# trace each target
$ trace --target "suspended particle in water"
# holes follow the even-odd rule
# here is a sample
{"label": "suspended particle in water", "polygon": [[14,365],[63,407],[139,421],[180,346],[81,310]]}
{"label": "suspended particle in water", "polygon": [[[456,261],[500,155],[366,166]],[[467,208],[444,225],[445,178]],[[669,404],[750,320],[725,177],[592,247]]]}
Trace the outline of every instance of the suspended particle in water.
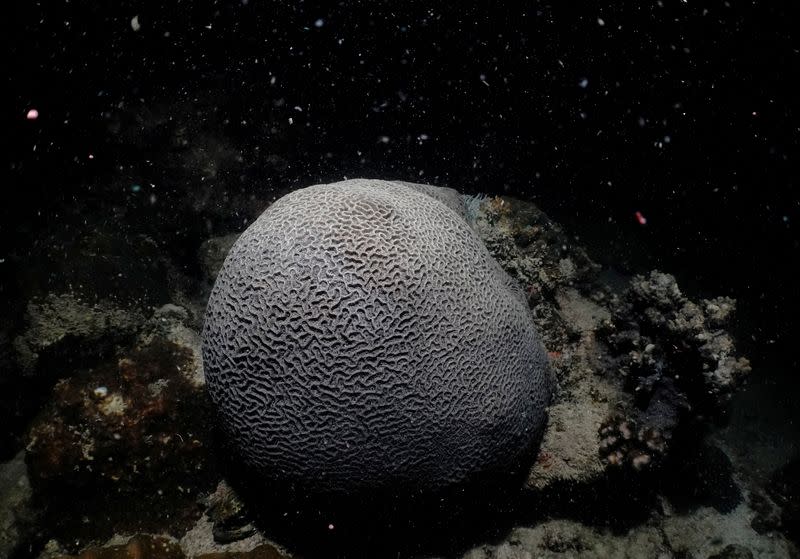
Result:
{"label": "suspended particle in water", "polygon": [[38,119],[39,115],[39,113],[37,109],[29,109],[26,115],[26,119],[32,121]]}
{"label": "suspended particle in water", "polygon": [[643,226],[647,224],[647,220],[645,217],[640,211],[636,211],[634,215],[638,223]]}

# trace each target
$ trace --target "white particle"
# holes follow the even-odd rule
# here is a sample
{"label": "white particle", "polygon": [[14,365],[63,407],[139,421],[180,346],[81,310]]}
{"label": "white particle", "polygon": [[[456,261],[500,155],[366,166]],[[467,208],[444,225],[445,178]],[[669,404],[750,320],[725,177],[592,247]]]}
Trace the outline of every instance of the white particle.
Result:
{"label": "white particle", "polygon": [[583,78],[578,82],[579,87],[584,88],[584,89],[588,87],[588,84],[589,82],[587,78]]}
{"label": "white particle", "polygon": [[317,28],[322,28],[325,22],[321,17],[314,22],[314,26]]}
{"label": "white particle", "polygon": [[288,121],[291,126],[294,122],[292,117],[289,117],[288,120]]}
{"label": "white particle", "polygon": [[601,18],[598,17],[597,21],[598,25],[602,27],[603,26],[605,25],[605,21]]}
{"label": "white particle", "polygon": [[104,386],[100,386],[96,388],[95,388],[93,392],[96,397],[101,398],[105,398],[108,394],[108,388]]}
{"label": "white particle", "polygon": [[141,28],[140,21],[139,23],[138,14],[131,19],[130,23],[131,27],[134,32],[138,32]]}
{"label": "white particle", "polygon": [[379,142],[381,143],[388,144],[390,141],[390,137],[386,136],[380,136],[379,138]]}

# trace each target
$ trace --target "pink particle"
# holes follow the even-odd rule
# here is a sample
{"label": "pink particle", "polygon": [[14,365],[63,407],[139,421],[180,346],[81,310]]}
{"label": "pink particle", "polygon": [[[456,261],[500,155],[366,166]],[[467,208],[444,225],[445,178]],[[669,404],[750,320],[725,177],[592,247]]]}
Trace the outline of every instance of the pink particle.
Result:
{"label": "pink particle", "polygon": [[39,117],[39,113],[38,110],[34,109],[30,109],[27,113],[26,115],[26,119],[31,121],[35,120]]}
{"label": "pink particle", "polygon": [[88,159],[92,160],[93,158],[94,160],[94,155],[92,154],[88,154]]}
{"label": "pink particle", "polygon": [[635,213],[635,217],[637,221],[641,226],[646,225],[647,221],[647,220],[644,216],[640,211],[636,211]]}
{"label": "pink particle", "polygon": [[332,524],[328,524],[328,528],[329,530],[333,530],[334,529],[334,525],[331,523]]}

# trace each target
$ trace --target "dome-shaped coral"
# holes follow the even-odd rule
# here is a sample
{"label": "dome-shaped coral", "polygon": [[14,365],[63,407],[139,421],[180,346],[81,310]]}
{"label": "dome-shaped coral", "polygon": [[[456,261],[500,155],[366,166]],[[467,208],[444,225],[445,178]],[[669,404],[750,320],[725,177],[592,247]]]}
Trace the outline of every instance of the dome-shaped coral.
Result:
{"label": "dome-shaped coral", "polygon": [[511,471],[527,461],[543,430],[552,386],[547,361],[524,298],[453,205],[446,189],[434,198],[431,187],[372,180],[354,180],[300,189],[278,200],[243,233],[231,250],[217,278],[207,309],[203,335],[203,356],[208,388],[218,409],[225,433],[247,466],[266,481],[297,484],[309,491],[354,491],[401,487],[433,491],[486,474]]}

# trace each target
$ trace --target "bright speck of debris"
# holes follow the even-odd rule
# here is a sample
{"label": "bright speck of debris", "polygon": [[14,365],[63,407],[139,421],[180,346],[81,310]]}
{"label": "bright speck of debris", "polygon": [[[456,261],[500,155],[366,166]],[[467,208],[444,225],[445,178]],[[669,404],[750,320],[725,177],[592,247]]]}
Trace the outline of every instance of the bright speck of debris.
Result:
{"label": "bright speck of debris", "polygon": [[38,110],[34,109],[30,109],[27,113],[26,115],[26,119],[29,120],[35,120],[39,117],[39,113]]}
{"label": "bright speck of debris", "polygon": [[130,23],[131,27],[134,32],[138,32],[141,28],[140,21],[139,23],[138,14],[131,19]]}
{"label": "bright speck of debris", "polygon": [[293,123],[294,122],[292,117],[290,117],[289,116],[288,121],[291,126]]}
{"label": "bright speck of debris", "polygon": [[635,213],[635,217],[638,223],[643,226],[647,224],[647,220],[645,217],[640,211],[636,211]]}
{"label": "bright speck of debris", "polygon": [[605,25],[605,21],[601,18],[598,17],[597,21],[598,25],[602,27],[603,26]]}
{"label": "bright speck of debris", "polygon": [[379,142],[382,143],[386,144],[390,142],[390,137],[386,136],[380,136],[379,138]]}
{"label": "bright speck of debris", "polygon": [[321,17],[314,22],[314,26],[317,28],[321,28],[324,24],[325,23],[323,19]]}
{"label": "bright speck of debris", "polygon": [[108,394],[108,388],[104,386],[100,386],[96,388],[95,388],[93,392],[96,397],[101,398],[105,398]]}
{"label": "bright speck of debris", "polygon": [[579,87],[584,88],[584,89],[588,87],[588,84],[589,82],[587,78],[583,78],[578,82]]}

